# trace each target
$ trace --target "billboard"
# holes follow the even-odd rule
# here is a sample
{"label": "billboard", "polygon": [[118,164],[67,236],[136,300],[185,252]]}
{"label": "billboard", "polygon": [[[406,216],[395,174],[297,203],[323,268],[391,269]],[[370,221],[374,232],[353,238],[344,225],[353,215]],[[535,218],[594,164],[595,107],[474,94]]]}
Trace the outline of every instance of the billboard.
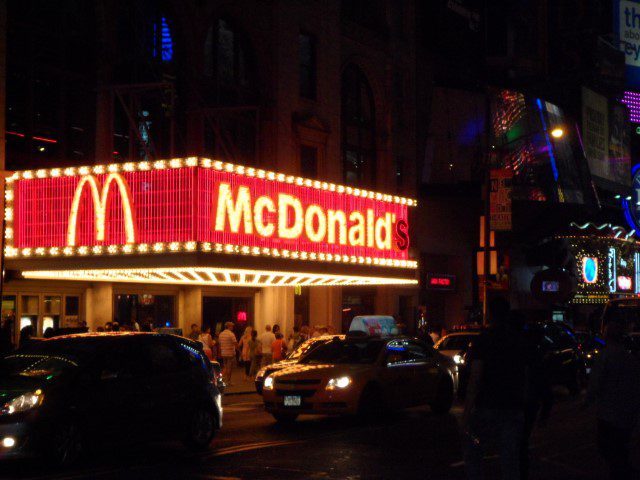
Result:
{"label": "billboard", "polygon": [[153,254],[196,251],[278,257],[299,260],[324,261],[370,265],[415,268],[417,263],[408,259],[409,236],[408,207],[417,204],[412,199],[216,161],[192,157],[185,159],[18,172],[8,180],[6,218],[7,256],[12,257],[30,257]]}
{"label": "billboard", "polygon": [[626,85],[640,88],[640,3],[635,1],[625,0],[616,0],[614,3],[614,32],[619,40],[619,48],[624,53],[625,59],[625,68]]}
{"label": "billboard", "polygon": [[630,182],[630,142],[629,125],[625,108],[622,104],[612,101],[588,88],[582,87],[582,130],[584,149],[588,162],[591,175],[599,179],[619,185],[629,186]]}
{"label": "billboard", "polygon": [[498,90],[493,93],[491,117],[493,137],[492,141],[493,165],[499,168],[509,169],[513,174],[512,189],[512,200],[517,201],[531,201],[584,204],[595,201],[588,174],[588,166],[585,161],[575,123],[570,120],[558,106],[548,101],[511,90]]}

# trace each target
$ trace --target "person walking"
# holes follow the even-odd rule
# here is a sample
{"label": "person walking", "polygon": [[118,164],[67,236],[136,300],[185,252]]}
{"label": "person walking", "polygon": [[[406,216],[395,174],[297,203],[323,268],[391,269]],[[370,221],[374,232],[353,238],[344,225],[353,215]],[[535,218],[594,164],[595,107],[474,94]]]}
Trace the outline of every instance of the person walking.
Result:
{"label": "person walking", "polygon": [[259,367],[260,367],[262,358],[262,353],[260,341],[257,338],[257,331],[252,329],[251,334],[251,338],[248,342],[249,348],[250,362],[250,366],[248,375],[251,379],[255,378]]}
{"label": "person walking", "polygon": [[215,343],[210,333],[210,326],[204,326],[201,332],[198,337],[198,341],[202,343],[204,352],[211,362],[216,359],[213,355],[213,348]]}
{"label": "person walking", "polygon": [[[529,476],[530,465],[529,450],[530,437],[537,422],[540,427],[546,425],[554,401],[548,362],[545,358],[543,349],[544,341],[544,333],[543,329],[531,328],[524,336],[527,348],[527,373],[525,388],[523,431],[520,446],[520,480],[527,480]],[[514,328],[518,323],[524,326],[524,319],[519,316],[513,316]]]}
{"label": "person walking", "polygon": [[261,344],[262,354],[262,365],[264,366],[268,365],[272,363],[272,354],[271,345],[275,340],[275,336],[271,330],[271,325],[265,325],[265,331],[260,335],[259,340]]}
{"label": "person walking", "polygon": [[607,464],[611,480],[622,480],[638,478],[637,472],[634,472],[630,460],[630,444],[633,430],[637,423],[640,411],[640,363],[636,357],[625,349],[623,344],[624,328],[619,322],[611,322],[605,326],[605,348],[597,358],[590,376],[587,393],[586,404],[595,403],[597,423],[597,448]]}
{"label": "person walking", "polygon": [[198,341],[199,336],[200,334],[200,330],[197,324],[192,324],[191,326],[191,330],[187,337],[191,339],[191,340]]}
{"label": "person walking", "polygon": [[238,342],[235,334],[233,331],[234,327],[234,323],[230,321],[225,323],[225,330],[218,335],[218,340],[223,361],[223,366],[222,370],[223,374],[223,378],[227,386],[232,386],[231,379],[233,368],[235,364],[236,353]]}
{"label": "person walking", "polygon": [[251,359],[249,342],[251,339],[252,331],[252,327],[247,326],[238,344],[238,348],[240,352],[240,357],[241,365],[244,369],[244,380],[249,380],[249,375],[251,363]]}
{"label": "person walking", "polygon": [[271,349],[272,351],[272,358],[273,362],[277,362],[283,360],[285,356],[287,351],[287,347],[282,333],[279,332],[275,335],[276,339],[272,343]]}
{"label": "person walking", "polygon": [[470,374],[462,423],[465,435],[464,456],[468,478],[472,480],[484,478],[483,465],[483,457],[488,446],[498,446],[499,455],[503,480],[516,480],[520,478],[520,448],[524,418],[524,405],[525,379],[527,370],[526,361],[526,345],[521,331],[509,321],[509,304],[505,299],[495,298],[488,305],[489,320],[492,327],[480,335],[469,352]]}
{"label": "person walking", "polygon": [[293,333],[290,334],[288,339],[287,342],[287,347],[289,351],[292,351],[296,349],[301,342],[301,336],[300,329],[298,326],[294,326],[293,329]]}

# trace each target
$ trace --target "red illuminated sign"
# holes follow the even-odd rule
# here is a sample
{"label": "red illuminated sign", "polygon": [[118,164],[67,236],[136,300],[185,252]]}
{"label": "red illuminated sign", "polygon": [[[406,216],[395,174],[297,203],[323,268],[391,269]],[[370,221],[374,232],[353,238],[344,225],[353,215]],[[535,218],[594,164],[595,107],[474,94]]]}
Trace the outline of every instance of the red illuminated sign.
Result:
{"label": "red illuminated sign", "polygon": [[406,267],[415,267],[415,262],[408,261],[408,206],[416,204],[413,200],[337,185],[203,159],[190,159],[103,166],[18,172],[9,184],[7,218],[7,251],[10,256],[127,254],[201,250],[226,253],[273,256],[305,260],[319,260]]}
{"label": "red illuminated sign", "polygon": [[436,274],[428,273],[426,277],[426,288],[430,290],[451,291],[455,290],[456,275]]}

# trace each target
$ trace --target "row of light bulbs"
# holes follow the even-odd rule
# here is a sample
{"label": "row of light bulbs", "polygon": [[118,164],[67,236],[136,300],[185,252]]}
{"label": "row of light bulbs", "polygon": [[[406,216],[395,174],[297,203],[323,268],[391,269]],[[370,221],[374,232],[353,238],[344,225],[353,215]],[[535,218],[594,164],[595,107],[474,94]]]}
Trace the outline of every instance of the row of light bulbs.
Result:
{"label": "row of light bulbs", "polygon": [[291,251],[292,250],[261,247],[254,247],[205,242],[187,241],[189,242],[162,242],[137,244],[82,246],[24,248],[20,249],[9,245],[5,247],[5,255],[10,258],[40,256],[73,256],[160,253],[173,252],[194,252],[198,250],[208,252],[260,256],[301,260],[332,262],[416,269],[418,261],[343,255],[338,254]]}
{"label": "row of light bulbs", "polygon": [[47,178],[95,174],[172,169],[187,167],[200,167],[264,179],[340,193],[392,203],[396,203],[409,206],[417,206],[417,201],[413,199],[387,194],[316,180],[243,166],[206,158],[188,157],[184,159],[177,158],[166,160],[131,162],[116,164],[74,167],[18,171],[7,179],[8,184],[20,179]]}

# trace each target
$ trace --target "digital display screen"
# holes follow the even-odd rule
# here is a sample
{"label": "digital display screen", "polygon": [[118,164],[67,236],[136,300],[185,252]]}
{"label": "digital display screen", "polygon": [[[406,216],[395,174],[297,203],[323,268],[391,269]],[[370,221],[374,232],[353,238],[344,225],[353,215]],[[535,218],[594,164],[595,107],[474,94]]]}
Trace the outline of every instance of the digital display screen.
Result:
{"label": "digital display screen", "polygon": [[545,292],[558,292],[560,288],[559,281],[543,281],[542,284],[542,291]]}

